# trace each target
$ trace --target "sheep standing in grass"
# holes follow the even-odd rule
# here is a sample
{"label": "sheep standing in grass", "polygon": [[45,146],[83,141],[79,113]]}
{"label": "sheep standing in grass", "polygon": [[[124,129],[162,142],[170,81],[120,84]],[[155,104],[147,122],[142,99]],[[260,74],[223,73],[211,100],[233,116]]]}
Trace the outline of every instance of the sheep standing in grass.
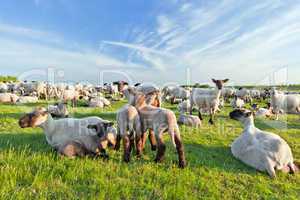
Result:
{"label": "sheep standing in grass", "polygon": [[198,113],[200,120],[202,120],[201,109],[209,111],[210,117],[209,123],[213,124],[213,118],[217,110],[219,109],[221,92],[223,87],[224,83],[228,82],[229,79],[222,80],[218,80],[212,79],[216,86],[215,90],[198,88],[194,88],[192,91],[190,98],[191,106],[190,111],[190,115],[192,115],[192,109],[195,104],[198,108]]}
{"label": "sheep standing in grass", "polygon": [[235,96],[235,97],[231,102],[232,109],[233,108],[239,108],[239,109],[243,108],[245,104],[244,100],[240,99],[239,97]]}
{"label": "sheep standing in grass", "polygon": [[136,152],[137,156],[141,156],[142,146],[142,142],[141,138],[142,134],[141,129],[141,124],[139,115],[137,110],[134,106],[127,104],[120,108],[117,112],[116,120],[117,122],[117,135],[116,150],[119,150],[120,146],[120,142],[122,138],[123,142],[124,150],[123,160],[126,162],[130,162],[130,157],[131,151],[134,145],[135,142],[136,146]]}
{"label": "sheep standing in grass", "polygon": [[291,150],[289,146],[282,138],[275,134],[263,131],[255,127],[253,116],[251,111],[238,109],[230,113],[230,118],[236,120],[240,121],[244,126],[244,130],[240,136],[236,139],[234,141],[231,146],[231,151],[234,157],[253,167],[258,170],[263,171],[267,171],[271,177],[276,177],[275,169],[278,170],[289,171],[295,174],[297,168],[294,162]]}
{"label": "sheep standing in grass", "polygon": [[167,131],[171,138],[173,145],[176,146],[177,152],[178,153],[179,167],[184,168],[186,165],[185,155],[184,152],[184,148],[181,140],[180,133],[175,114],[170,110],[158,107],[150,106],[152,105],[147,105],[146,100],[146,96],[144,93],[136,91],[131,91],[134,93],[134,97],[133,102],[138,111],[141,121],[142,132],[144,133],[149,129],[153,130],[155,135],[158,147],[157,154],[155,160],[157,162],[161,162],[164,158],[166,147],[163,140],[163,133]]}
{"label": "sheep standing in grass", "polygon": [[[35,127],[39,127],[43,129],[47,141],[50,146],[62,153],[64,152],[63,149],[68,150],[65,155],[69,156],[74,154],[74,156],[81,155],[77,150],[81,150],[83,155],[88,149],[89,154],[97,155],[99,152],[99,137],[96,131],[90,128],[89,125],[103,124],[104,125],[111,126],[111,122],[109,122],[98,117],[88,117],[80,119],[68,118],[54,120],[47,110],[43,108],[36,108],[33,112],[26,114],[20,118],[19,122],[20,128]],[[75,150],[73,152],[71,150]]]}
{"label": "sheep standing in grass", "polygon": [[300,114],[300,95],[294,94],[284,94],[283,92],[277,91],[277,90],[273,88],[271,92],[271,107],[272,107],[276,117],[276,120],[278,120],[278,117],[279,113],[299,114]]}

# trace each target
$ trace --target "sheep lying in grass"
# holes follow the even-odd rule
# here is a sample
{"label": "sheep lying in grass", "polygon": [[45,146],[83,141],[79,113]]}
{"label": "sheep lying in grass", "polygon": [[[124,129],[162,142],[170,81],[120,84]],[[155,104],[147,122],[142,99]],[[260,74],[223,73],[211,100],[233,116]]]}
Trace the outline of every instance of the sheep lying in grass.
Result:
{"label": "sheep lying in grass", "polygon": [[49,105],[47,109],[49,113],[50,113],[52,117],[60,118],[64,118],[68,117],[69,113],[67,107],[65,103],[61,102],[62,103],[57,103],[53,105]]}
{"label": "sheep lying in grass", "polygon": [[158,147],[157,154],[155,160],[157,162],[161,162],[164,158],[166,147],[163,140],[163,133],[167,131],[171,138],[172,143],[176,147],[178,155],[179,165],[180,168],[184,168],[186,165],[185,155],[184,152],[184,148],[181,140],[180,133],[175,114],[170,110],[158,107],[151,106],[146,104],[146,94],[133,90],[134,96],[133,102],[138,111],[139,115],[141,119],[141,125],[143,133],[150,129],[154,131]]}
{"label": "sheep lying in grass", "polygon": [[17,101],[16,104],[21,104],[32,103],[36,103],[38,101],[38,97],[36,96],[20,96]]}
{"label": "sheep lying in grass", "polygon": [[253,103],[252,108],[255,112],[255,117],[259,118],[264,117],[265,117],[269,118],[273,116],[272,106],[271,108],[269,104],[268,107],[269,108],[261,108],[256,104],[254,104]]}
{"label": "sheep lying in grass", "polygon": [[183,114],[185,113],[180,113],[178,120],[177,119],[178,124],[183,125],[194,127],[198,128],[199,127],[201,126],[201,121],[198,116],[189,115]]}
{"label": "sheep lying in grass", "polygon": [[103,108],[105,106],[110,106],[110,101],[105,98],[106,97],[97,96],[95,97],[91,97],[90,96],[89,101],[88,103],[89,107],[96,107]]}
{"label": "sheep lying in grass", "polygon": [[19,98],[16,94],[10,93],[0,93],[0,103],[16,103]]}
{"label": "sheep lying in grass", "polygon": [[255,127],[254,122],[253,116],[251,111],[238,109],[233,111],[229,114],[231,119],[237,120],[241,122],[244,126],[244,130],[240,136],[236,139],[234,141],[231,146],[231,150],[234,157],[238,159],[260,171],[267,171],[271,177],[276,177],[275,169],[278,170],[288,171],[294,174],[298,168],[295,166],[291,150],[289,146],[282,138],[275,134],[263,131]]}
{"label": "sheep lying in grass", "polygon": [[[20,118],[19,122],[20,128],[35,127],[41,127],[44,131],[48,144],[61,153],[64,154],[64,149],[74,149],[74,153],[67,151],[65,155],[69,156],[71,155],[75,156],[78,154],[79,156],[88,150],[89,154],[98,155],[100,147],[99,144],[100,138],[95,130],[91,129],[90,125],[102,124],[107,127],[112,126],[111,122],[109,122],[98,117],[88,117],[80,119],[68,118],[54,120],[47,110],[43,108],[36,108],[33,112],[25,114],[24,116]],[[77,151],[81,147],[83,153],[78,153]]]}

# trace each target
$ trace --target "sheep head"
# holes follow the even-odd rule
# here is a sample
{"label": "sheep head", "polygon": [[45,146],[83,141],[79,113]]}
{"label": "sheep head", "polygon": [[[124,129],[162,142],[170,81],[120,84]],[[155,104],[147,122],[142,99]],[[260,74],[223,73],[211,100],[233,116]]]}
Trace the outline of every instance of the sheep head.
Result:
{"label": "sheep head", "polygon": [[215,84],[218,89],[221,90],[223,87],[225,83],[229,81],[229,79],[220,80],[212,79],[212,80]]}
{"label": "sheep head", "polygon": [[40,108],[37,108],[33,111],[24,115],[24,116],[19,119],[19,126],[22,128],[32,127],[36,127],[40,125],[46,121],[48,117],[48,111],[44,108],[38,107]]}

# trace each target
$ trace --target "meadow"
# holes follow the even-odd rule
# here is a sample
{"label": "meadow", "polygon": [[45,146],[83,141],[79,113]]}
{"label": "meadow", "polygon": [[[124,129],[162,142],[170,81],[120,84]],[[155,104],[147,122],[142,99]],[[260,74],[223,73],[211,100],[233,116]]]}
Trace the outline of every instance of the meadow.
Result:
{"label": "meadow", "polygon": [[[146,150],[141,159],[132,158],[131,162],[127,164],[122,162],[122,151],[117,152],[109,150],[110,160],[87,158],[81,158],[73,159],[63,158],[57,155],[46,142],[41,128],[33,128],[21,129],[18,125],[18,120],[24,112],[30,111],[36,106],[46,106],[47,102],[41,100],[38,104],[18,105],[0,104],[0,199],[300,199],[300,174],[294,175],[277,172],[277,179],[272,179],[265,173],[259,172],[243,164],[232,156],[230,150],[230,144],[243,131],[240,123],[229,119],[228,114],[232,109],[227,104],[217,116],[216,122],[213,126],[208,124],[208,115],[204,119],[203,126],[199,129],[182,126],[180,128],[188,164],[187,168],[182,170],[177,167],[177,158],[175,149],[171,144],[168,136],[166,135],[167,148],[165,161],[160,164],[153,163],[155,152],[151,151],[149,142],[147,142]],[[258,128],[276,133],[285,139],[291,147],[295,158],[299,161],[300,157],[300,117],[295,115],[286,116],[282,116],[279,121],[261,120],[255,120]],[[69,108],[72,117],[82,117],[95,115],[106,119],[115,120],[116,110],[123,105],[125,101],[120,101],[113,104],[111,108],[97,109],[83,107]],[[163,104],[168,108],[177,112],[176,105]]]}

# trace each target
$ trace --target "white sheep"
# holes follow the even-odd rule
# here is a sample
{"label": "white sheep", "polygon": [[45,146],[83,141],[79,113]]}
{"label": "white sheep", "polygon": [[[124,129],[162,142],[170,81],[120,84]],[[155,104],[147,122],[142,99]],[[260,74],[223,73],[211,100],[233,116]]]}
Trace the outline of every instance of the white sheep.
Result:
{"label": "white sheep", "polygon": [[117,111],[116,122],[117,120],[117,136],[116,149],[117,151],[120,147],[120,140],[123,139],[124,152],[123,159],[126,163],[130,161],[130,154],[134,144],[135,141],[136,143],[136,153],[138,157],[141,155],[142,148],[142,142],[141,138],[142,134],[141,129],[141,124],[140,117],[137,110],[134,106],[127,104],[126,104]]}
{"label": "white sheep", "polygon": [[183,114],[185,113],[180,113],[180,114],[177,121],[179,125],[180,124],[188,126],[195,127],[197,128],[201,126],[201,121],[198,116],[189,115]]}
{"label": "white sheep", "polygon": [[231,102],[232,109],[233,108],[239,108],[239,109],[243,108],[245,104],[244,100],[236,96],[235,97]]}
{"label": "white sheep", "polygon": [[178,99],[182,101],[183,100],[188,99],[190,95],[190,91],[189,90],[179,86],[174,86],[176,87],[169,87],[168,89],[166,86],[163,90],[163,99],[166,99],[167,96],[169,96],[171,100],[172,105],[174,102],[175,104],[175,100]]}
{"label": "white sheep", "polygon": [[32,103],[36,103],[38,101],[38,97],[36,96],[20,96],[17,101],[16,104],[21,104]]}
{"label": "white sheep", "polygon": [[8,90],[8,85],[5,83],[0,83],[0,93],[6,93]]}
{"label": "white sheep", "polygon": [[220,101],[221,91],[223,87],[224,83],[228,82],[229,79],[221,80],[217,80],[213,79],[211,80],[215,83],[216,87],[214,90],[210,89],[194,88],[192,91],[190,98],[191,105],[190,112],[190,116],[192,113],[192,109],[195,104],[198,108],[198,113],[200,120],[202,120],[201,109],[204,110],[208,110],[210,114],[210,118],[209,122],[212,124],[214,123],[213,121],[213,117],[218,110],[219,109]]}
{"label": "white sheep", "polygon": [[284,171],[287,169],[293,173],[298,169],[294,164],[294,162],[291,150],[288,144],[279,136],[275,134],[263,131],[255,127],[253,116],[251,111],[238,109],[230,112],[230,118],[239,121],[244,125],[244,129],[242,133],[239,137],[235,139],[231,146],[231,151],[233,156],[250,166],[260,171],[267,171],[271,177],[276,177],[275,169]]}
{"label": "white sheep", "polygon": [[[79,119],[71,118],[66,118],[54,120],[51,115],[46,109],[42,108],[36,108],[33,112],[26,114],[20,118],[19,122],[20,128],[33,127],[41,127],[43,130],[46,137],[47,143],[55,149],[57,149],[68,142],[91,136],[97,135],[96,131],[88,128],[88,125],[92,125],[100,123],[105,123],[106,121],[98,117],[88,117]],[[95,149],[94,153],[97,153]]]}
{"label": "white sheep", "polygon": [[179,112],[183,112],[184,113],[185,112],[189,112],[191,108],[191,104],[189,99],[185,100],[178,105],[178,108]]}
{"label": "white sheep", "polygon": [[283,92],[277,91],[274,87],[271,92],[271,107],[272,107],[276,117],[276,120],[278,120],[278,117],[279,113],[300,114],[300,95],[294,94],[284,94]]}
{"label": "white sheep", "polygon": [[173,145],[176,146],[178,157],[179,163],[179,167],[183,168],[186,166],[186,162],[184,152],[184,148],[181,140],[180,133],[175,114],[170,110],[158,107],[153,106],[146,103],[146,96],[144,93],[132,90],[130,91],[134,93],[133,105],[137,108],[141,121],[142,133],[144,133],[149,129],[153,130],[155,135],[158,147],[157,154],[155,160],[157,162],[161,162],[164,157],[166,147],[163,140],[163,133],[168,132],[171,138]]}
{"label": "white sheep", "polygon": [[19,98],[19,96],[15,95],[17,94],[7,93],[0,93],[0,103],[16,103]]}

